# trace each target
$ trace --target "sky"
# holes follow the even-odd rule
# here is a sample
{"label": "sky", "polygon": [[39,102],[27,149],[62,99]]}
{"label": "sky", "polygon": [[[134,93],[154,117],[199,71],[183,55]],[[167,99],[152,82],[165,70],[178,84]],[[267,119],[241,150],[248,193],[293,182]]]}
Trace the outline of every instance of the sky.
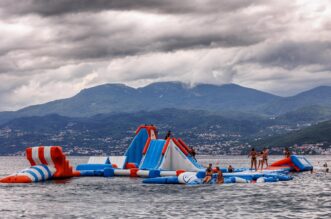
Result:
{"label": "sky", "polygon": [[0,0],[0,111],[15,110],[31,105],[73,96],[82,89],[106,83],[123,83],[130,86],[139,87],[155,82],[166,81],[180,81],[193,86],[199,83],[223,84],[233,83],[283,96],[289,96],[322,85],[331,85],[331,0],[267,0],[164,0],[160,1],[150,0],[22,0],[18,1],[8,0]]}

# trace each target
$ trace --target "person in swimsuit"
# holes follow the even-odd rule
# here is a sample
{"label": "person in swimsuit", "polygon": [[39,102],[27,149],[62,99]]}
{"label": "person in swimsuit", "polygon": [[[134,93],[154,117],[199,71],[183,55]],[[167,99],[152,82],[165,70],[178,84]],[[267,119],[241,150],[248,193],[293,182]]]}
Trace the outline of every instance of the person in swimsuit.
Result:
{"label": "person in swimsuit", "polygon": [[211,162],[206,170],[206,173],[204,179],[203,178],[203,183],[209,183],[211,181],[213,173],[212,166]]}
{"label": "person in swimsuit", "polygon": [[263,160],[261,169],[261,171],[265,162],[267,168],[269,165],[268,166],[268,161],[269,149],[265,148],[263,150]]}
{"label": "person in swimsuit", "polygon": [[289,158],[291,155],[291,153],[288,147],[286,147],[284,153],[285,158]]}
{"label": "person in swimsuit", "polygon": [[216,167],[217,178],[216,181],[217,184],[223,184],[224,183],[224,179],[223,174],[219,167]]}
{"label": "person in swimsuit", "polygon": [[230,164],[228,167],[228,172],[231,173],[235,170],[233,168]]}
{"label": "person in swimsuit", "polygon": [[260,169],[261,165],[262,167],[263,159],[263,152],[262,150],[258,156],[258,168],[256,169]]}
{"label": "person in swimsuit", "polygon": [[257,169],[257,159],[256,161],[257,157],[257,151],[256,153],[255,148],[252,148],[248,156],[249,157],[251,157],[251,168],[252,170],[254,165],[255,169],[256,171]]}

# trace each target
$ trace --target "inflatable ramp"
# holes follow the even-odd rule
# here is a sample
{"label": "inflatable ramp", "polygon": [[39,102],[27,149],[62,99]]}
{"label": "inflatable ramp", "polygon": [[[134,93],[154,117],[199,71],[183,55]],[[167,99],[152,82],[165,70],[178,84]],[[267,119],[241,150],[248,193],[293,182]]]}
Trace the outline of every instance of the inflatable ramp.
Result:
{"label": "inflatable ramp", "polygon": [[313,170],[313,167],[311,163],[304,157],[302,156],[292,155],[288,158],[285,158],[281,160],[277,161],[272,164],[271,165],[270,169],[285,168],[289,168],[290,170],[294,170],[298,172],[306,171],[310,171]]}
{"label": "inflatable ramp", "polygon": [[5,183],[28,183],[42,181],[55,178],[64,178],[76,176],[80,176],[79,172],[74,172],[72,167],[69,163],[62,151],[62,148],[58,146],[42,146],[38,147],[32,147],[26,149],[26,156],[32,167],[11,175],[0,180],[0,182]]}

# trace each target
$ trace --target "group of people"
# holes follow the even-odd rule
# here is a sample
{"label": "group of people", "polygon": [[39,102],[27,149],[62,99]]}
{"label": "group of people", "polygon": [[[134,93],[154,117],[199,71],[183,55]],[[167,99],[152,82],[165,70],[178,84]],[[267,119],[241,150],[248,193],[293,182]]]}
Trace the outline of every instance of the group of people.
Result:
{"label": "group of people", "polygon": [[212,179],[212,176],[214,172],[217,174],[216,183],[219,184],[223,184],[224,182],[224,178],[223,173],[218,166],[216,167],[215,171],[213,171],[212,164],[210,163],[207,168],[206,171],[205,176],[203,180],[204,185],[206,183],[210,183]]}
{"label": "group of people", "polygon": [[[265,148],[261,151],[259,152],[254,149],[256,148],[252,148],[249,154],[248,155],[251,159],[251,169],[255,169],[257,171],[259,169],[263,169],[265,163],[266,167],[270,166],[268,164],[269,149]],[[258,163],[257,161],[258,159]]]}
{"label": "group of people", "polygon": [[[256,148],[252,148],[248,156],[249,157],[251,157],[251,169],[255,169],[256,171],[259,169],[263,170],[264,165],[265,164],[267,168],[269,165],[268,163],[269,149],[265,148],[262,151],[258,152],[254,149]],[[289,159],[292,154],[288,147],[286,147],[284,151],[284,157]]]}
{"label": "group of people", "polygon": [[[216,184],[223,184],[224,182],[224,178],[222,170],[217,166],[213,171],[212,164],[210,163],[206,169],[205,176],[203,180],[203,183],[206,184],[211,182],[213,174],[215,173],[217,175],[216,180]],[[233,172],[234,170],[234,169],[230,164],[227,169],[227,172]]]}
{"label": "group of people", "polygon": [[[256,172],[258,169],[262,170],[264,166],[268,167],[269,166],[268,162],[269,150],[268,148],[263,148],[263,150],[259,152],[254,149],[253,147],[248,155],[251,159],[251,169],[255,169]],[[223,184],[224,182],[223,172],[221,170],[218,166],[213,170],[211,162],[206,169],[205,176],[203,180],[203,183],[208,183],[212,180],[212,176],[214,173],[217,174],[216,181],[217,184]],[[284,151],[284,156],[285,158],[289,158],[292,154],[290,150],[286,147]],[[227,172],[232,173],[230,172],[234,172],[234,169],[230,164],[227,169]]]}

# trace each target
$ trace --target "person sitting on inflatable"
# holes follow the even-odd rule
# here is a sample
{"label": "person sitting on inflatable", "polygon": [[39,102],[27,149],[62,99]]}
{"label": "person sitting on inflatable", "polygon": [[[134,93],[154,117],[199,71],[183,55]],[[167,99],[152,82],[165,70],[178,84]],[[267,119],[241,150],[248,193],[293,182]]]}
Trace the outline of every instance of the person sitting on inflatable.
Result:
{"label": "person sitting on inflatable", "polygon": [[231,173],[234,171],[234,168],[230,165],[229,165],[227,170],[230,174]]}
{"label": "person sitting on inflatable", "polygon": [[224,183],[224,179],[223,174],[219,167],[217,165],[216,170],[217,175],[216,182],[218,184],[223,184]]}
{"label": "person sitting on inflatable", "polygon": [[213,172],[212,167],[212,165],[211,162],[206,170],[206,174],[203,180],[203,183],[209,183],[211,181]]}

